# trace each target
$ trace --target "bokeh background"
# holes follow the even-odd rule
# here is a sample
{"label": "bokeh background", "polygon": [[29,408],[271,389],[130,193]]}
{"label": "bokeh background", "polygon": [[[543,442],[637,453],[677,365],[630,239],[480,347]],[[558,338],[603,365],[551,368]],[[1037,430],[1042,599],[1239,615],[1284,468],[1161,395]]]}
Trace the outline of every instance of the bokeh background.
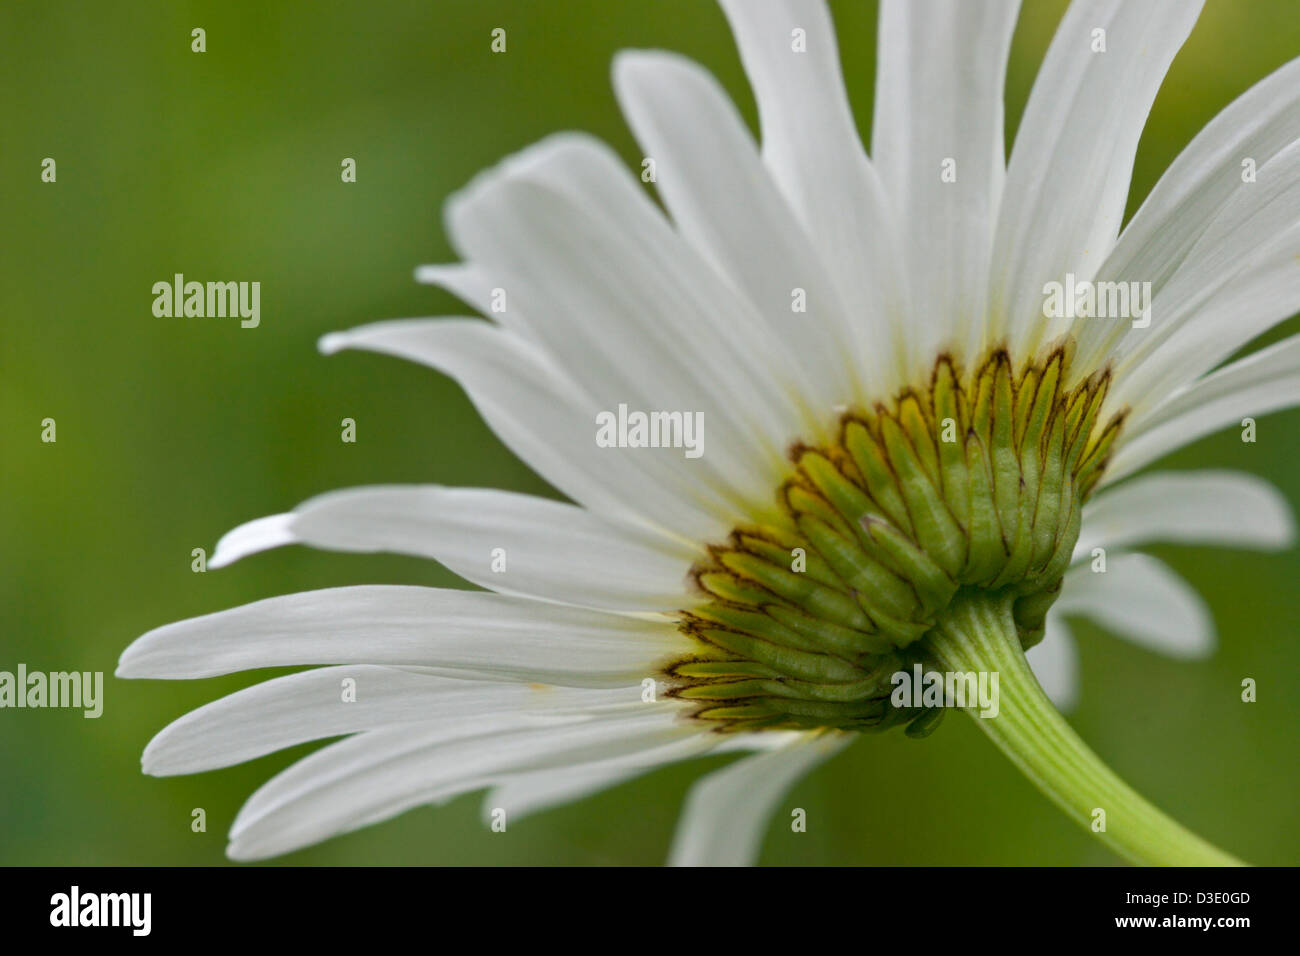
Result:
{"label": "bokeh background", "polygon": [[[245,519],[284,510],[320,491],[356,484],[429,481],[554,494],[492,436],[454,383],[419,366],[356,352],[325,359],[314,348],[320,334],[387,317],[463,314],[462,304],[411,279],[414,265],[452,258],[439,218],[442,201],[481,168],[559,128],[588,129],[639,161],[607,82],[610,59],[620,47],[668,47],[699,59],[719,76],[753,125],[756,112],[722,15],[709,0],[517,0],[85,3],[18,0],[0,5],[3,227],[0,231],[0,407],[4,433],[0,469],[0,669],[104,670],[105,715],[88,721],[77,711],[0,710],[0,864],[220,864],[227,829],[244,797],[311,746],[198,776],[154,780],[139,773],[139,753],[152,734],[185,711],[253,681],[250,675],[194,682],[124,682],[111,677],[120,650],[148,628],[291,590],[360,583],[458,584],[446,570],[414,559],[280,549],[218,572],[192,574],[190,553]],[[1072,723],[1123,777],[1189,827],[1256,863],[1294,864],[1300,856],[1297,743],[1300,724],[1300,556],[1167,546],[1153,549],[1206,595],[1217,619],[1222,647],[1208,662],[1164,660],[1080,622],[1084,694]],[[766,863],[903,864],[1111,864],[1119,861],[1074,828],[963,719],[950,719],[930,740],[870,736],[799,784],[784,804],[808,810],[809,832],[795,836],[778,814],[761,855]],[[719,758],[665,769],[589,800],[514,823],[506,836],[483,828],[475,794],[283,858],[290,864],[656,863],[663,860],[685,788]],[[1290,0],[1212,0],[1159,95],[1138,155],[1130,213],[1178,151],[1225,104],[1300,51],[1300,21]],[[1253,446],[1228,430],[1164,461],[1165,468],[1241,467],[1267,477],[1300,505],[1296,450],[1300,412],[1263,417]],[[262,327],[243,331],[233,319],[155,319],[150,286],[178,271],[198,279],[260,279]],[[860,129],[870,131],[876,3],[832,3]],[[1007,103],[1011,135],[1063,2],[1026,0],[1012,55]],[[489,32],[507,28],[508,53],[489,53]],[[358,183],[340,183],[341,158],[357,158]],[[1258,703],[1238,701],[1244,676],[1259,681]],[[339,442],[339,420],[357,420],[357,444]],[[57,445],[38,440],[42,418],[57,419]],[[40,183],[40,161],[57,159],[58,183]],[[191,28],[207,30],[207,53],[190,52]],[[207,833],[190,832],[193,807],[207,809]],[[1298,329],[1294,318],[1269,339]]]}

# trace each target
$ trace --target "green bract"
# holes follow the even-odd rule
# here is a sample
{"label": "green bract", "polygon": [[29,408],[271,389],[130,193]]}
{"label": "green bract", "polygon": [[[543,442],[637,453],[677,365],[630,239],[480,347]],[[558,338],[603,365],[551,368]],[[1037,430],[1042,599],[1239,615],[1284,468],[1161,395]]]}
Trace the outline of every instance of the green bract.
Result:
{"label": "green bract", "polygon": [[927,660],[926,635],[940,623],[959,592],[972,590],[1008,598],[1023,648],[1037,643],[1078,537],[1082,504],[1100,476],[1123,416],[1098,423],[1110,375],[1097,373],[1067,388],[1069,353],[1064,347],[1016,372],[1006,351],[996,351],[965,376],[948,356],[939,358],[926,388],[904,391],[888,406],[843,415],[835,442],[825,447],[795,446],[790,452],[795,471],[779,493],[785,519],[777,526],[738,528],[693,574],[709,600],[681,615],[682,628],[699,642],[699,653],[668,668],[674,696],[700,703],[694,715],[729,730],[781,727],[879,729],[906,723],[913,735],[930,731],[943,711],[891,707],[889,681],[896,669]]}

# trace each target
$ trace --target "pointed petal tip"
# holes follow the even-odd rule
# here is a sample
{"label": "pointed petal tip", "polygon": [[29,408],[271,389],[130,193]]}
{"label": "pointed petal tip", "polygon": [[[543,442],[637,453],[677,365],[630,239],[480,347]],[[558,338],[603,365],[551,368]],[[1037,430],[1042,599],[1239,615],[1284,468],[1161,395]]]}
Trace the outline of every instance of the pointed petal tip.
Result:
{"label": "pointed petal tip", "polygon": [[174,724],[158,732],[146,745],[140,756],[141,769],[144,774],[155,777],[173,776],[186,771],[168,766],[166,747],[166,738],[171,736],[168,732]]}
{"label": "pointed petal tip", "polygon": [[295,515],[291,512],[268,516],[250,521],[235,528],[222,537],[218,542],[214,553],[207,563],[208,568],[217,569],[227,566],[242,558],[261,551],[298,542],[290,528]]}
{"label": "pointed petal tip", "polygon": [[1270,544],[1269,549],[1278,551],[1287,550],[1295,546],[1297,539],[1297,526],[1294,512],[1285,496],[1277,489],[1270,485],[1269,489],[1274,495],[1275,518],[1277,522],[1276,536]]}
{"label": "pointed petal tip", "polygon": [[140,646],[152,631],[137,638],[122,651],[113,676],[118,679],[134,679],[150,676],[139,669],[138,664],[141,655]]}
{"label": "pointed petal tip", "polygon": [[156,754],[151,752],[150,747],[146,747],[140,758],[141,768],[141,772],[146,775],[154,777],[162,777],[170,775],[165,768],[161,766]]}
{"label": "pointed petal tip", "polygon": [[423,264],[416,267],[413,272],[415,281],[420,284],[431,285],[438,285],[456,269],[461,268],[461,264]]}
{"label": "pointed petal tip", "polygon": [[239,843],[239,841],[233,839],[228,843],[225,851],[227,858],[235,862],[247,863],[260,861],[266,857],[264,855],[260,855]]}
{"label": "pointed petal tip", "polygon": [[350,334],[346,332],[331,332],[320,337],[317,342],[318,351],[324,355],[332,355],[348,347],[351,339]]}
{"label": "pointed petal tip", "polygon": [[119,679],[170,679],[189,676],[183,673],[171,673],[165,668],[158,668],[156,651],[158,643],[158,634],[175,625],[165,625],[143,634],[130,644],[121,654],[114,676]]}

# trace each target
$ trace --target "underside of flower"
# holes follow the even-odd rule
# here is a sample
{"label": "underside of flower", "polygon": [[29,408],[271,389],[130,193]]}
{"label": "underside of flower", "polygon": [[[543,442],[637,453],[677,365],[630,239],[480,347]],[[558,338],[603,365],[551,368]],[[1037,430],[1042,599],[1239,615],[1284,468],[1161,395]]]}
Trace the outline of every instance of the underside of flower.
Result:
{"label": "underside of flower", "polygon": [[943,709],[891,706],[890,679],[898,669],[929,663],[926,638],[962,591],[997,595],[1010,600],[1023,649],[1038,642],[1079,534],[1081,506],[1100,477],[1124,414],[1099,421],[1110,373],[1071,377],[1069,343],[1018,369],[1002,348],[965,371],[950,356],[939,356],[926,386],[902,391],[890,404],[844,413],[832,444],[792,447],[793,474],[778,492],[785,519],[777,526],[740,527],[693,571],[707,601],[681,615],[681,628],[698,642],[699,653],[668,667],[672,695],[698,704],[693,715],[723,730],[830,727],[851,730],[879,730],[906,724],[909,735],[922,736],[935,727]]}

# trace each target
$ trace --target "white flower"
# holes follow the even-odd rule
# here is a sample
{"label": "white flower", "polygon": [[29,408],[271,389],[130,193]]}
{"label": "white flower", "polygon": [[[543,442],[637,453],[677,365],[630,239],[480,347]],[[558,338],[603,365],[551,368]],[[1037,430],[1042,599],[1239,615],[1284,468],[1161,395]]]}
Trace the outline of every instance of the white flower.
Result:
{"label": "white flower", "polygon": [[[158,734],[143,756],[149,774],[189,773],[232,764],[306,741],[351,734],[291,766],[252,795],[233,825],[229,853],[240,860],[272,856],[482,787],[508,820],[606,788],[664,763],[724,749],[755,752],[702,779],[691,793],[671,857],[680,863],[753,861],[770,811],[794,781],[857,734],[763,717],[727,734],[674,691],[669,667],[703,646],[680,622],[711,599],[687,581],[733,529],[767,523],[792,528],[776,492],[793,473],[790,446],[835,447],[842,410],[870,410],[908,388],[926,388],[942,354],[968,376],[997,347],[1041,376],[1054,342],[1073,338],[1064,390],[1111,371],[1097,423],[1121,422],[1100,480],[1104,487],[1203,435],[1300,401],[1300,335],[1219,366],[1300,306],[1300,59],[1281,68],[1228,107],[1184,150],[1121,232],[1136,145],[1160,83],[1201,10],[1198,1],[1075,0],[1058,30],[1030,96],[1008,164],[1003,159],[1003,80],[1018,4],[1001,0],[883,0],[872,158],[863,151],[846,98],[829,14],[821,0],[722,0],[760,107],[761,151],[715,79],[695,64],[667,52],[625,52],[614,61],[614,86],[669,216],[604,145],[579,134],[556,135],[482,175],[448,204],[446,222],[462,264],[421,268],[420,280],[448,288],[489,318],[388,321],[324,338],[322,350],[368,349],[422,362],[457,379],[501,440],[576,505],[494,490],[383,486],[336,492],[238,528],[221,540],[213,567],[283,543],[429,556],[491,592],[367,586],[294,594],[167,626],[143,636],[122,655],[120,677],[197,678],[268,666],[327,665],[254,685],[185,716]],[[1210,650],[1210,620],[1195,592],[1152,557],[1121,552],[1154,540],[1275,548],[1292,540],[1290,510],[1271,487],[1243,473],[1152,474],[1090,499],[1064,589],[1030,658],[1059,701],[1073,697],[1073,653],[1062,617],[1081,613],[1154,649],[1185,656]],[[704,413],[705,452],[597,447],[593,422],[617,407]],[[1070,276],[1082,282],[1151,282],[1150,321],[1043,318],[1045,284]],[[1107,574],[1092,573],[1093,548],[1110,550]],[[355,680],[356,702],[340,702],[344,679]]]}

